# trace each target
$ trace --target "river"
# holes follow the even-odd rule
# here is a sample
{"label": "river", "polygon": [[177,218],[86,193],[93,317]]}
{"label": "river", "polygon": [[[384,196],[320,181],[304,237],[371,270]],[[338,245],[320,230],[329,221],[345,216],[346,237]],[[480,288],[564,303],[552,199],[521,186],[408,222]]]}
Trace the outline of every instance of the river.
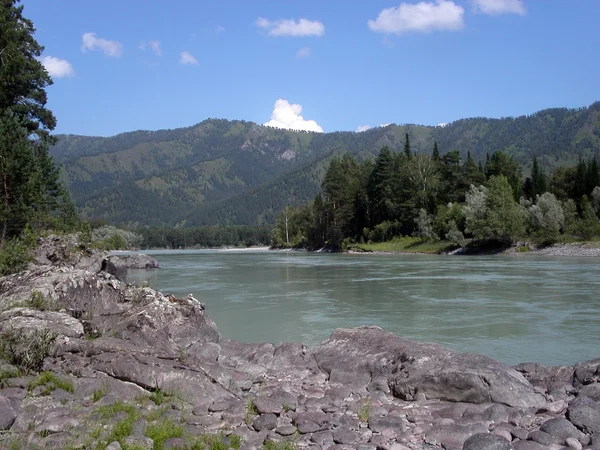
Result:
{"label": "river", "polygon": [[147,251],[160,262],[161,270],[142,273],[130,270],[131,281],[149,277],[152,287],[181,297],[191,293],[203,303],[224,337],[245,342],[273,342],[297,341],[313,346],[326,339],[335,328],[374,324],[409,339],[439,343],[457,350],[483,354],[509,364],[532,361],[549,365],[568,364],[600,357],[600,266],[598,258],[545,257],[521,255],[512,257],[484,256],[321,254],[301,252],[188,250],[182,251]]}

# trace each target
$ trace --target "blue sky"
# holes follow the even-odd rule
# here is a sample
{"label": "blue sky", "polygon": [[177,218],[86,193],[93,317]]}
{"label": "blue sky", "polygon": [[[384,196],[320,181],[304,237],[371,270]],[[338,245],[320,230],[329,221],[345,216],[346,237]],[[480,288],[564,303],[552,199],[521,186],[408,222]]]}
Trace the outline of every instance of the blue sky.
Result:
{"label": "blue sky", "polygon": [[59,120],[56,132],[106,136],[139,129],[150,130],[188,126],[210,117],[247,120],[276,126],[330,131],[359,129],[390,123],[438,124],[473,116],[500,117],[529,114],[548,107],[582,107],[600,99],[600,35],[596,29],[600,15],[599,0],[503,0],[345,1],[221,0],[217,1],[125,0],[23,0],[24,13],[37,27],[36,38],[45,48],[42,60],[55,81],[49,89],[49,105]]}

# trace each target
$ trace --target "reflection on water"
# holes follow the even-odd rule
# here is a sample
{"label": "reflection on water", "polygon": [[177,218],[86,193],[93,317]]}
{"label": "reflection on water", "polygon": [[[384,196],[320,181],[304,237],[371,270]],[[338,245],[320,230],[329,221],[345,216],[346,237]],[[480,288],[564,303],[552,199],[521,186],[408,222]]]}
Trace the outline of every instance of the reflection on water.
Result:
{"label": "reflection on water", "polygon": [[271,252],[155,251],[150,253],[158,259],[162,269],[149,272],[129,271],[132,280],[150,277],[154,288],[180,296],[192,293],[204,303],[223,336],[246,342],[270,342],[299,341],[313,346],[326,339],[335,328],[375,324],[407,338],[440,343],[461,351],[481,353],[511,364],[526,361],[537,361],[546,364],[568,364],[600,356],[600,295],[599,264],[595,258],[487,257],[459,257],[412,255],[360,255]]}

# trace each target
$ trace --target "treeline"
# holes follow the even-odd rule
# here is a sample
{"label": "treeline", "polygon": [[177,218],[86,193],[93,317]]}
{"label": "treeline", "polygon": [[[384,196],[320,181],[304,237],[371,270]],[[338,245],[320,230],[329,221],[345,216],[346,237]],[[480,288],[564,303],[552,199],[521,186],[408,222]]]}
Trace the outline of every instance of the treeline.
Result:
{"label": "treeline", "polygon": [[271,242],[272,228],[271,224],[263,226],[217,226],[184,228],[162,227],[155,227],[143,228],[137,231],[141,236],[141,248],[167,248],[171,249],[194,248],[243,247],[262,245],[267,245]]}
{"label": "treeline", "polygon": [[600,223],[597,215],[600,210],[600,174],[596,157],[586,161],[580,157],[577,167],[560,167],[546,174],[534,156],[532,163],[531,174],[523,180],[520,166],[512,157],[500,150],[486,156],[485,162],[476,163],[470,154],[463,160],[458,150],[452,150],[442,156],[436,141],[430,155],[412,153],[407,133],[403,152],[394,152],[384,146],[374,162],[370,160],[362,162],[347,154],[332,160],[322,184],[322,190],[313,201],[296,208],[288,207],[279,215],[273,235],[273,245],[318,248],[328,245],[337,248],[357,242],[382,242],[401,235],[419,236],[424,239],[445,239],[462,246],[466,238],[502,240],[508,242],[527,236],[553,242],[562,235],[587,239],[600,234]]}

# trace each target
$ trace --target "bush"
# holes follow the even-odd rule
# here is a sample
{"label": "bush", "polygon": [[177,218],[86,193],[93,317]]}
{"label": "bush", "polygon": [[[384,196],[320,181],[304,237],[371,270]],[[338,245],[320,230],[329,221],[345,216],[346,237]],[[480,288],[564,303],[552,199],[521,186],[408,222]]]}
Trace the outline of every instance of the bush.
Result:
{"label": "bush", "polygon": [[143,241],[143,237],[139,234],[129,231],[117,228],[113,226],[104,226],[93,230],[92,235],[93,246],[105,251],[139,248]]}
{"label": "bush", "polygon": [[50,353],[52,345],[56,339],[57,334],[46,329],[27,331],[23,329],[5,329],[0,335],[0,355],[26,373],[37,372],[42,368],[43,361]]}
{"label": "bush", "polygon": [[27,244],[25,240],[18,238],[14,238],[5,242],[4,246],[0,251],[0,275],[4,276],[24,270],[29,262],[33,260],[33,258],[30,247]]}

